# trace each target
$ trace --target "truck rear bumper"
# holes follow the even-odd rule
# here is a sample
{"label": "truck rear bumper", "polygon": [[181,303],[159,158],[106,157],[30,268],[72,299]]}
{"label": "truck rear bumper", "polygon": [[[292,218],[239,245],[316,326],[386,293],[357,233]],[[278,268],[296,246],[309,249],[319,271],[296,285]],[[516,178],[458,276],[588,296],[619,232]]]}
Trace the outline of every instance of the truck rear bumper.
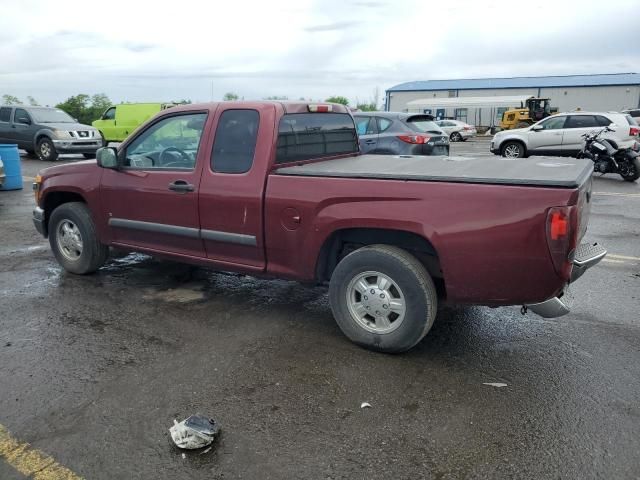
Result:
{"label": "truck rear bumper", "polygon": [[[574,255],[573,266],[570,282],[570,284],[574,282],[582,276],[587,270],[601,261],[606,255],[606,250],[601,246],[597,244],[583,244],[579,246]],[[570,312],[570,307],[566,301],[564,293],[540,303],[534,304],[526,305],[527,308],[540,316],[544,318],[556,318],[565,315]]]}

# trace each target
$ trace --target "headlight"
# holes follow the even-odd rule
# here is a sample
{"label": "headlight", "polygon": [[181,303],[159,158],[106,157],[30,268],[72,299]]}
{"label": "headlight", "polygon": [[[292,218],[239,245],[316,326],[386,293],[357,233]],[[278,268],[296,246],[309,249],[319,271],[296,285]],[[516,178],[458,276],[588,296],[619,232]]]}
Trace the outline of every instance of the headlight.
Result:
{"label": "headlight", "polygon": [[58,139],[67,139],[72,138],[69,132],[68,131],[60,130],[54,130],[54,136]]}

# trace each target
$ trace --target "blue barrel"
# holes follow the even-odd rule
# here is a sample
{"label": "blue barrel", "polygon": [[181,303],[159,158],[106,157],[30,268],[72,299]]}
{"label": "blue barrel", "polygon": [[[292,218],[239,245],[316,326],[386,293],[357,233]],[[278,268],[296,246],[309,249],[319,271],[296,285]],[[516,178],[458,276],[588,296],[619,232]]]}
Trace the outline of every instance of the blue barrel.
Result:
{"label": "blue barrel", "polygon": [[15,144],[0,144],[0,160],[2,160],[6,177],[1,187],[0,185],[0,190],[15,190],[22,189],[23,185],[21,165],[20,156],[18,150],[18,146]]}

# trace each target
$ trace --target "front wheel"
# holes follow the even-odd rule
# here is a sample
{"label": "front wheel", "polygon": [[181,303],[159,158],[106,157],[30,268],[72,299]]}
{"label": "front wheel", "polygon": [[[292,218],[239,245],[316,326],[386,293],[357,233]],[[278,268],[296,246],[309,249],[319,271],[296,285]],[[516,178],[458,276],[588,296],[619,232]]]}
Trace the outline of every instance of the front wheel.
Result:
{"label": "front wheel", "polygon": [[39,159],[45,161],[54,161],[58,158],[58,154],[52,141],[52,140],[47,137],[42,137],[38,142],[37,146],[36,153]]}
{"label": "front wheel", "polygon": [[420,261],[406,251],[395,246],[383,245],[371,245],[356,250],[341,260],[331,277],[329,293],[331,307],[335,318],[343,333],[353,342],[368,349],[390,353],[403,352],[415,346],[426,334],[433,324],[437,311],[437,293],[432,279]]}
{"label": "front wheel", "polygon": [[628,161],[624,166],[620,164],[620,174],[625,181],[632,182],[636,181],[640,176],[640,158],[636,157]]}
{"label": "front wheel", "polygon": [[77,274],[87,274],[95,271],[103,265],[108,256],[108,246],[101,244],[98,239],[95,226],[88,207],[82,202],[70,202],[58,206],[52,213],[48,224],[50,245],[59,264],[67,271]]}
{"label": "front wheel", "polygon": [[524,147],[521,143],[517,142],[507,142],[502,148],[502,156],[508,158],[520,158],[524,157],[525,153]]}

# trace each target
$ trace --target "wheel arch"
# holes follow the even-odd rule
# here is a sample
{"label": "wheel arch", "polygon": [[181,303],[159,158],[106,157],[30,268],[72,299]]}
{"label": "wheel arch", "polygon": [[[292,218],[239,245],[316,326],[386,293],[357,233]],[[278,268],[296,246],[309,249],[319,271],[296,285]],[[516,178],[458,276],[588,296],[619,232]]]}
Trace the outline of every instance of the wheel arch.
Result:
{"label": "wheel arch", "polygon": [[405,250],[414,255],[424,266],[434,281],[441,297],[445,297],[445,283],[438,253],[432,242],[423,236],[406,230],[383,228],[356,227],[339,229],[331,233],[325,240],[320,249],[316,262],[315,276],[318,282],[328,281],[340,260],[350,253],[360,248],[368,245],[381,244],[396,246]]}
{"label": "wheel arch", "polygon": [[48,236],[48,226],[50,217],[53,211],[59,206],[65,203],[76,202],[87,204],[86,200],[80,193],[71,191],[53,191],[47,193],[43,199],[41,204],[45,214],[45,236]]}
{"label": "wheel arch", "polygon": [[523,147],[524,151],[524,156],[527,156],[529,152],[526,143],[522,139],[518,138],[507,138],[501,142],[499,147],[500,149],[500,155],[503,155],[504,148],[510,143],[517,143],[521,145]]}

